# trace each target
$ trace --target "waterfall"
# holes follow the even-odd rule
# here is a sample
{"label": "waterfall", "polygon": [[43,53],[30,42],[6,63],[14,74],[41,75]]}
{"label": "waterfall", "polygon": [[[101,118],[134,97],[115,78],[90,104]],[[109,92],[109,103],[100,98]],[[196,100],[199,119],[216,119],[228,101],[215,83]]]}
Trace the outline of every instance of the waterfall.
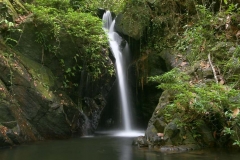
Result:
{"label": "waterfall", "polygon": [[[103,16],[103,20],[104,24],[103,23],[103,28],[106,32],[108,36],[111,50],[114,56],[116,61],[115,66],[116,64],[117,78],[119,87],[120,95],[120,101],[122,109],[122,115],[123,119],[124,131],[130,131],[132,130],[131,121],[130,115],[129,94],[127,83],[127,74],[126,65],[125,63],[126,59],[123,53],[123,50],[127,51],[128,50],[128,45],[122,46],[122,42],[124,41],[120,35],[114,31],[115,20],[112,21],[111,11],[106,11]],[[129,53],[124,53],[127,54]]]}

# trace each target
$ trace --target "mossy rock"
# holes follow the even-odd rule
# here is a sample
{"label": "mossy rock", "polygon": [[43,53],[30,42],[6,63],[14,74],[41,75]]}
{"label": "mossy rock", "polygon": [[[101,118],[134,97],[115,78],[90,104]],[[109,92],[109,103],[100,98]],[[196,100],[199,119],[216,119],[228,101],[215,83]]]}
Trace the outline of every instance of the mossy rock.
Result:
{"label": "mossy rock", "polygon": [[[27,12],[26,8],[24,6],[22,1],[18,0],[8,1],[10,0],[0,0],[0,6],[6,6],[7,10],[7,13],[12,16],[13,21],[18,18],[18,12],[21,10],[25,12]],[[6,7],[1,7],[4,8]]]}
{"label": "mossy rock", "polygon": [[18,59],[19,58],[24,66],[26,67],[28,71],[31,75],[34,81],[32,85],[32,88],[36,88],[41,95],[42,93],[42,95],[50,100],[54,99],[53,94],[50,90],[50,88],[54,86],[54,76],[52,72],[47,68],[41,64],[38,63],[20,54],[19,55]]}
{"label": "mossy rock", "polygon": [[116,18],[115,30],[118,32],[122,33],[131,37],[137,40],[141,38],[145,29],[148,25],[150,21],[150,14],[151,10],[148,6],[143,3],[141,3],[137,5],[128,5],[123,13],[118,15]]}
{"label": "mossy rock", "polygon": [[9,108],[9,106],[6,102],[2,101],[0,101],[0,123],[4,125],[5,126],[3,123],[14,121],[15,121],[15,118],[13,117]]}
{"label": "mossy rock", "polygon": [[193,136],[192,137],[192,133],[188,130],[182,131],[185,129],[182,128],[180,133],[181,137],[183,140],[183,144],[187,145],[190,144],[197,144],[197,143]]}
{"label": "mossy rock", "polygon": [[147,138],[147,139],[151,141],[153,137],[157,136],[158,131],[157,130],[153,125],[149,125],[151,126],[148,126],[147,131],[146,129],[145,135]]}
{"label": "mossy rock", "polygon": [[198,127],[198,131],[201,136],[202,137],[200,137],[202,141],[202,145],[210,146],[210,147],[214,146],[215,142],[215,140],[213,136],[213,132],[207,125],[203,120],[198,121],[202,124]]}
{"label": "mossy rock", "polygon": [[170,138],[171,139],[175,137],[176,135],[180,133],[180,131],[175,122],[173,121],[168,124],[167,125],[165,128],[164,133],[164,138],[166,136]]}
{"label": "mossy rock", "polygon": [[163,133],[164,131],[165,126],[166,128],[166,123],[159,118],[157,118],[153,124],[158,132],[159,133]]}
{"label": "mossy rock", "polygon": [[12,129],[17,126],[17,122],[15,121],[11,121],[7,122],[3,122],[1,123],[2,125],[8,127],[6,128]]}

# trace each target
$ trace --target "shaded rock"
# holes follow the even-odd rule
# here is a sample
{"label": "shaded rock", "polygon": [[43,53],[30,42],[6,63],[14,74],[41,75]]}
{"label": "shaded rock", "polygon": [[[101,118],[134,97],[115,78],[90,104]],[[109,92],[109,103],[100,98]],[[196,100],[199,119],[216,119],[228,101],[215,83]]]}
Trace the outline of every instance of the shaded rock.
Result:
{"label": "shaded rock", "polygon": [[144,136],[140,136],[136,138],[133,140],[132,146],[133,145],[140,147],[148,147],[148,143],[145,137]]}
{"label": "shaded rock", "polygon": [[234,125],[232,129],[236,132],[233,134],[231,134],[230,139],[229,139],[227,144],[225,145],[228,145],[234,148],[240,149],[239,148],[239,146],[235,145],[231,145],[235,142],[237,141],[234,141],[240,137],[240,126],[236,124],[237,125]]}
{"label": "shaded rock", "polygon": [[196,144],[196,141],[193,136],[191,132],[192,131],[186,130],[183,131],[183,129],[181,129],[181,134],[180,135],[182,140],[182,144],[187,145],[192,144]]}
{"label": "shaded rock", "polygon": [[197,69],[197,73],[198,77],[202,79],[205,78],[210,79],[214,77],[213,72],[211,68],[212,67],[207,67],[209,68]]}
{"label": "shaded rock", "polygon": [[86,110],[86,114],[91,116],[87,116],[90,118],[88,118],[91,124],[92,133],[97,129],[100,118],[101,113],[103,110],[106,104],[106,103],[105,99],[101,96],[100,95],[96,97],[94,98],[96,99],[86,97],[84,98],[84,102],[85,102],[88,109]]}
{"label": "shaded rock", "polygon": [[202,122],[202,124],[198,129],[199,133],[201,134],[201,138],[203,142],[202,142],[203,144],[201,145],[210,146],[214,146],[215,142],[215,140],[213,136],[213,134],[211,130],[204,121],[200,121]]}
{"label": "shaded rock", "polygon": [[1,114],[0,119],[0,123],[5,126],[8,126],[12,128],[13,124],[11,123],[14,123],[15,119],[11,113],[11,110],[7,107],[9,107],[7,103],[8,102],[0,101],[0,112]]}
{"label": "shaded rock", "polygon": [[148,125],[148,126],[145,132],[145,135],[148,140],[151,141],[153,137],[157,135],[158,131],[156,129],[153,125]]}
{"label": "shaded rock", "polygon": [[16,127],[18,129],[15,129],[15,128],[7,131],[6,136],[10,139],[12,139],[10,140],[14,143],[12,144],[18,144],[23,143],[23,142],[22,138],[19,137],[20,131],[18,126]]}
{"label": "shaded rock", "polygon": [[4,136],[0,131],[0,147],[4,147],[13,145],[14,144],[5,137],[7,136]]}
{"label": "shaded rock", "polygon": [[186,145],[172,146],[164,146],[160,147],[159,151],[160,150],[162,152],[180,152],[194,150],[200,149],[200,147],[198,145],[194,144],[189,144],[191,145]]}
{"label": "shaded rock", "polygon": [[168,136],[170,139],[174,137],[180,132],[177,126],[174,122],[170,122],[165,128],[164,133],[164,135]]}
{"label": "shaded rock", "polygon": [[172,50],[170,49],[165,49],[167,50],[163,50],[160,54],[161,58],[162,57],[166,64],[167,70],[170,70],[180,64],[183,60],[180,58],[176,58],[176,55],[174,55]]}
{"label": "shaded rock", "polygon": [[157,131],[161,133],[165,132],[164,131],[165,126],[166,128],[166,123],[159,118],[157,118],[155,122],[153,124]]}
{"label": "shaded rock", "polygon": [[[37,58],[33,61],[28,54],[23,55],[18,52],[14,51],[15,55],[11,57],[5,57],[6,53],[10,54],[13,51],[3,45],[3,47],[0,53],[1,58],[0,61],[0,71],[4,74],[0,74],[0,125],[2,125],[1,141],[0,146],[6,146],[23,143],[24,142],[41,140],[45,139],[62,138],[69,138],[74,134],[85,135],[83,133],[89,134],[84,132],[82,126],[84,122],[80,120],[84,114],[67,94],[58,90],[53,90],[56,86],[56,81],[55,76],[52,72],[52,70],[38,62]],[[106,104],[105,98],[109,90],[107,83],[103,86],[92,95],[100,94],[94,98],[87,98],[84,105],[91,109],[88,116],[89,116],[91,125],[87,126],[87,130],[91,130],[92,134],[97,127],[101,112]]]}
{"label": "shaded rock", "polygon": [[104,8],[99,8],[98,7],[97,12],[98,17],[102,19],[103,15],[106,11]]}
{"label": "shaded rock", "polygon": [[159,136],[159,134],[157,130],[154,126],[155,125],[151,125],[150,127],[149,125],[145,133],[145,139],[148,143],[148,146],[151,147],[155,146],[158,145],[156,146],[163,145],[165,143],[165,139],[161,136]]}
{"label": "shaded rock", "polygon": [[[177,113],[173,113],[174,117],[170,122],[166,121],[164,113],[164,110],[171,100],[174,94],[169,91],[170,90],[165,90],[159,99],[159,102],[149,122],[147,129],[145,133],[146,138],[149,144],[148,146],[154,146],[161,150],[159,151],[166,152],[178,152],[191,150],[198,149],[200,148],[198,142],[193,137],[192,132],[187,129],[183,127],[181,127],[177,125],[181,120],[181,116]],[[161,133],[162,137],[157,135],[161,135],[158,133]]]}
{"label": "shaded rock", "polygon": [[115,20],[116,21],[115,26],[115,30],[118,32],[133,38],[137,40],[142,36],[145,29],[145,27],[147,27],[150,20],[150,13],[151,9],[143,3],[139,3],[136,7],[136,5],[130,5],[126,7],[124,13],[118,15]]}
{"label": "shaded rock", "polygon": [[[78,39],[72,40],[73,37],[69,37],[64,31],[61,31],[58,38],[61,39],[61,47],[58,40],[51,38],[55,36],[48,30],[53,28],[47,24],[40,23],[31,13],[24,17],[24,20],[15,19],[18,18],[17,9],[21,10],[22,15],[26,10],[19,0],[15,0],[14,4],[8,0],[0,3],[0,10],[2,15],[7,17],[0,17],[0,21],[6,19],[10,22],[16,21],[17,25],[23,32],[14,32],[10,35],[1,34],[9,28],[2,28],[3,22],[0,26],[0,73],[0,146],[5,146],[19,144],[25,142],[57,138],[70,138],[73,134],[84,135],[89,133],[84,130],[90,130],[92,134],[97,127],[101,112],[106,104],[106,97],[115,78],[110,76],[106,70],[101,73],[99,80],[94,79],[88,72],[82,76],[78,75],[71,79],[73,83],[82,85],[81,87],[75,88],[71,86],[67,89],[63,89],[63,82],[66,78],[65,71],[62,65],[71,68],[75,64],[77,60],[73,58],[76,53],[81,53],[85,52],[82,45],[82,39]],[[7,37],[11,39],[17,39],[17,43],[14,49],[8,48],[2,40]],[[109,65],[113,65],[109,59],[105,48],[103,50],[101,54]],[[38,41],[42,38],[44,39],[44,44]],[[78,67],[83,66],[79,61]],[[61,64],[60,59],[65,63]],[[90,68],[89,73],[94,68]],[[125,45],[123,41],[122,45]]]}
{"label": "shaded rock", "polygon": [[5,121],[0,123],[2,124],[2,125],[10,129],[12,129],[17,126],[17,122],[15,121]]}
{"label": "shaded rock", "polygon": [[154,4],[156,0],[148,0],[146,1],[152,4]]}

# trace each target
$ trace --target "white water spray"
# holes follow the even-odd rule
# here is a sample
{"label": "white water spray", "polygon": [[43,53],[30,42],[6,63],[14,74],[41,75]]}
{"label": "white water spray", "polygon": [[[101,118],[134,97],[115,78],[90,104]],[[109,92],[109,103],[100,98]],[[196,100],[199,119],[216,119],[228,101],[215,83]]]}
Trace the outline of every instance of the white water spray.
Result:
{"label": "white water spray", "polygon": [[124,131],[126,132],[130,132],[132,129],[130,117],[129,109],[129,98],[127,82],[126,76],[127,74],[127,70],[126,70],[124,62],[125,62],[124,56],[122,50],[128,50],[128,45],[123,46],[126,48],[120,48],[122,47],[121,44],[123,40],[122,37],[118,36],[120,35],[114,31],[115,20],[112,21],[112,17],[110,11],[106,11],[103,16],[103,21],[104,23],[103,27],[106,32],[108,36],[111,50],[115,58],[116,62],[117,77],[118,79],[120,93],[120,97],[122,109],[123,115],[122,113],[123,119]]}

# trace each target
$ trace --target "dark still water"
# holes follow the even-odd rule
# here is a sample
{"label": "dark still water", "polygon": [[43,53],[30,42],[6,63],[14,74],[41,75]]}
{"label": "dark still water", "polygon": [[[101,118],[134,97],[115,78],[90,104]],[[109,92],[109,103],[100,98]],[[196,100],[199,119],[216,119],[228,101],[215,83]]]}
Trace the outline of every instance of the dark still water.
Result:
{"label": "dark still water", "polygon": [[68,140],[52,141],[43,142],[39,142],[32,144],[26,145],[21,145],[17,147],[13,147],[12,149],[0,149],[0,160],[240,160],[240,152],[230,152],[214,150],[202,150],[180,153],[164,153],[153,151],[146,149],[140,149],[131,145],[133,138],[125,137],[99,136],[94,137],[76,138]]}

